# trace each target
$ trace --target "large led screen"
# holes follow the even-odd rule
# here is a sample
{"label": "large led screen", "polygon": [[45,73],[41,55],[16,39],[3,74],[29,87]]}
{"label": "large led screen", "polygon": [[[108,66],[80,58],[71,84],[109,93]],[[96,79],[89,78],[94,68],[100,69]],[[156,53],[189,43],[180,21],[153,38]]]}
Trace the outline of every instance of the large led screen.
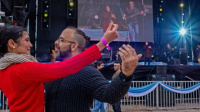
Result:
{"label": "large led screen", "polygon": [[91,41],[92,40],[96,41],[101,39],[109,24],[112,20],[115,24],[118,24],[119,28],[118,27],[119,38],[115,41],[134,42],[153,42],[153,17],[152,0],[78,0],[78,28],[82,30],[86,33],[86,35],[91,37]]}

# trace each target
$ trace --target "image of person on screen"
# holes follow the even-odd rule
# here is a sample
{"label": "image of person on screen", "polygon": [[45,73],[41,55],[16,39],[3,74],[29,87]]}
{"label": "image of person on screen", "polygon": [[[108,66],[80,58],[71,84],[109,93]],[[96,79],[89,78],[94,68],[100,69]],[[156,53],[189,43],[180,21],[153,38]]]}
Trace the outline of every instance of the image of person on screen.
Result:
{"label": "image of person on screen", "polygon": [[111,13],[111,9],[109,5],[106,5],[102,14],[102,24],[104,34],[105,32],[108,27],[110,22],[115,20],[116,18],[115,14],[112,12]]}
{"label": "image of person on screen", "polygon": [[139,9],[135,7],[135,4],[133,0],[130,0],[129,2],[129,6],[127,7],[126,8],[123,15],[123,19],[125,20],[126,24],[128,24],[129,35],[130,41],[135,42],[139,41],[139,27],[138,22],[139,24],[138,20],[139,22],[138,17],[138,15],[143,15],[144,13],[143,11],[139,11]]}

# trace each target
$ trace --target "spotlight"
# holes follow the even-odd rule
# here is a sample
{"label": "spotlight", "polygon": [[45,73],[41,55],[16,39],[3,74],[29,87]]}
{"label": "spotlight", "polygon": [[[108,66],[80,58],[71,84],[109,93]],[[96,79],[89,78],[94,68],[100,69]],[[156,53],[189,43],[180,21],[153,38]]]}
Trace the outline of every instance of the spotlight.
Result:
{"label": "spotlight", "polygon": [[44,17],[48,17],[48,14],[46,13],[45,12]]}
{"label": "spotlight", "polygon": [[180,22],[183,24],[184,24],[184,21]]}
{"label": "spotlight", "polygon": [[188,63],[190,60],[190,56],[187,56]]}
{"label": "spotlight", "polygon": [[156,79],[156,75],[152,75],[152,78],[155,79]]}
{"label": "spotlight", "polygon": [[186,30],[183,28],[179,31],[180,33],[180,34],[184,36],[186,34]]}
{"label": "spotlight", "polygon": [[172,79],[175,80],[175,75],[172,75]]}
{"label": "spotlight", "polygon": [[180,6],[181,8],[184,7],[184,3],[180,3]]}
{"label": "spotlight", "polygon": [[99,16],[97,15],[94,16],[95,19],[99,19]]}
{"label": "spotlight", "polygon": [[70,3],[69,1],[69,6],[71,7],[75,7],[73,6],[75,5],[73,1],[71,1]]}
{"label": "spotlight", "polygon": [[161,8],[158,10],[161,12],[164,10]]}

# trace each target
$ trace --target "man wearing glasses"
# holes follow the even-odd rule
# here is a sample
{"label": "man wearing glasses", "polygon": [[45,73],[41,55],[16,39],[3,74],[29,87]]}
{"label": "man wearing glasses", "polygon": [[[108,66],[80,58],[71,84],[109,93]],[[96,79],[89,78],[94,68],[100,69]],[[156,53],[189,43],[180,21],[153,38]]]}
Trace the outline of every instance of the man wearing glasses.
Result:
{"label": "man wearing glasses", "polygon": [[[110,84],[98,70],[91,66],[87,66],[75,74],[52,82],[50,82],[45,85],[46,95],[46,100],[45,104],[46,112],[91,112],[90,108],[92,104],[93,99],[96,99],[102,102],[107,102],[113,104],[119,101],[125,94],[127,92],[132,81],[132,75],[137,65],[139,59],[142,55],[137,55],[134,49],[130,46],[123,45],[123,50],[121,47],[119,50],[119,54],[122,59],[122,71]],[[63,31],[59,38],[55,43],[55,51],[56,57],[61,57],[65,60],[77,55],[83,51],[89,42],[90,38],[85,35],[85,33],[80,30],[75,28],[69,27]]]}

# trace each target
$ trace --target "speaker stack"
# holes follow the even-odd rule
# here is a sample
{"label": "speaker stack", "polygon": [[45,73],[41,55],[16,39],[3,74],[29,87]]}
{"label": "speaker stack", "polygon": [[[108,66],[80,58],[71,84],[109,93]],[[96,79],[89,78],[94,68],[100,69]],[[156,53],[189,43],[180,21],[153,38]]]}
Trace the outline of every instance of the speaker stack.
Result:
{"label": "speaker stack", "polygon": [[161,65],[160,66],[156,66],[156,74],[151,74],[150,77],[149,75],[147,79],[150,81],[175,81],[175,77],[176,78],[174,74],[167,74],[167,66]]}
{"label": "speaker stack", "polygon": [[[162,96],[164,94],[169,94],[166,96],[173,96],[169,98],[161,97],[158,99],[162,102],[159,102],[159,104],[157,104],[161,107],[169,106],[167,107],[175,106],[175,93],[171,92],[166,92],[166,90],[163,90],[165,89],[159,87],[158,90],[158,95],[157,93],[155,94],[150,94],[150,95],[147,100],[147,102],[146,102],[148,106],[155,106],[157,105],[156,103],[157,99],[156,101],[157,96],[156,98],[157,94],[158,96]],[[167,74],[167,66],[156,66],[156,74],[153,74],[147,78],[151,81],[175,81],[175,75],[173,74]]]}
{"label": "speaker stack", "polygon": [[179,56],[180,58],[180,64],[187,65],[188,61],[187,58],[188,52],[187,54],[187,49],[185,48],[180,48]]}

